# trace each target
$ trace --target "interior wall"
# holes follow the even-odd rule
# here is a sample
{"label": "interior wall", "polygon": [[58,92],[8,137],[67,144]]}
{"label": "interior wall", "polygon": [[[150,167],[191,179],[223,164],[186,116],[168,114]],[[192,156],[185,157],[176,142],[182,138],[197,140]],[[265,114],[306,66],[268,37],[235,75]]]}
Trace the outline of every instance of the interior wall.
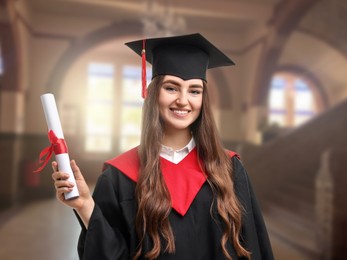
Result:
{"label": "interior wall", "polygon": [[[344,74],[347,66],[347,57],[340,52],[333,46],[327,42],[314,36],[299,30],[293,33],[286,44],[280,59],[278,66],[281,66],[294,64],[303,68],[304,68],[319,79],[327,96],[329,104],[333,106],[343,101],[347,98],[347,86]],[[322,66],[326,68],[325,70],[321,70]]]}

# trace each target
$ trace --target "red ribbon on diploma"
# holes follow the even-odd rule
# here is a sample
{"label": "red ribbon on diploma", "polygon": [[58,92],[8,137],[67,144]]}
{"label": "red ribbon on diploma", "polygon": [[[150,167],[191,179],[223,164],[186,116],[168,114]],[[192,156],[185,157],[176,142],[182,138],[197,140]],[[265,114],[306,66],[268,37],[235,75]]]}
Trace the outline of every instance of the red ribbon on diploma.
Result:
{"label": "red ribbon on diploma", "polygon": [[40,160],[39,164],[41,165],[38,169],[33,172],[35,173],[39,173],[46,165],[50,159],[52,155],[53,151],[55,155],[59,154],[68,153],[68,149],[65,140],[61,138],[58,138],[52,130],[51,129],[48,133],[48,138],[51,144],[51,145],[42,150],[40,154]]}

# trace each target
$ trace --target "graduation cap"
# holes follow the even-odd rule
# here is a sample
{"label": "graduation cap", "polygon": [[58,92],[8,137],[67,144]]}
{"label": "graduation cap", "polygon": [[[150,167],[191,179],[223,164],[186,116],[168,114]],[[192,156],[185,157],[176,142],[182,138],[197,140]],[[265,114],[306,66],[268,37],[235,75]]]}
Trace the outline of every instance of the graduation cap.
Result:
{"label": "graduation cap", "polygon": [[201,79],[206,81],[206,70],[211,68],[234,65],[235,63],[199,33],[170,37],[152,38],[134,41],[126,43],[126,45],[139,55],[142,56],[142,96],[146,98],[146,61],[152,64],[152,78],[158,75],[171,75],[179,77],[185,80],[194,79]]}

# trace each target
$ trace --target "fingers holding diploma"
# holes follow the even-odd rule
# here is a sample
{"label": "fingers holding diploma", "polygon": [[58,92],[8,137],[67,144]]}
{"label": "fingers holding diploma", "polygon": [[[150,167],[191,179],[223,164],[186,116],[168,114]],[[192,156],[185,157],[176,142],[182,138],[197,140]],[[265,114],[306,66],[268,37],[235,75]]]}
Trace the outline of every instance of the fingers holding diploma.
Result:
{"label": "fingers holding diploma", "polygon": [[52,162],[52,168],[53,170],[52,177],[56,191],[56,196],[58,200],[64,204],[69,206],[75,209],[80,216],[87,229],[89,220],[94,207],[94,201],[92,197],[88,186],[75,160],[71,160],[70,164],[75,178],[76,184],[80,194],[80,196],[76,198],[72,199],[65,199],[64,193],[69,192],[73,189],[75,184],[69,181],[69,174],[61,171],[59,171],[57,162],[55,161]]}

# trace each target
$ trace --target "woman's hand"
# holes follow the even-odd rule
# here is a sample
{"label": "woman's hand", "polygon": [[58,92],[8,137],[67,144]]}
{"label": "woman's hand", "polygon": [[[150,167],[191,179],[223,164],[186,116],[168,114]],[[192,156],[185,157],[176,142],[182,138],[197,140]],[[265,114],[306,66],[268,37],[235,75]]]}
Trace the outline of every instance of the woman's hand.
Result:
{"label": "woman's hand", "polygon": [[53,171],[52,177],[54,181],[54,185],[56,190],[56,196],[58,200],[64,204],[69,206],[75,209],[81,218],[87,229],[89,221],[91,215],[94,208],[94,201],[90,193],[89,187],[85,181],[83,176],[79,168],[74,160],[71,160],[70,164],[75,177],[76,184],[80,195],[79,197],[73,199],[67,200],[64,197],[64,193],[72,191],[73,186],[74,188],[74,183],[68,181],[69,174],[62,172],[58,171],[58,166],[57,162],[53,161],[52,164]]}

